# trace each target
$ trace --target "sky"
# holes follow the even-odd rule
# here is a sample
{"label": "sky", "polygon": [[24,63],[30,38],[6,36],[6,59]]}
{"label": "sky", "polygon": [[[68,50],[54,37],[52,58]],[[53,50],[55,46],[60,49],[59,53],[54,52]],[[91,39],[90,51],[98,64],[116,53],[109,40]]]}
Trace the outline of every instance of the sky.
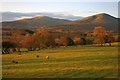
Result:
{"label": "sky", "polygon": [[35,12],[48,12],[57,13],[61,13],[65,15],[83,16],[84,17],[91,15],[93,15],[99,13],[107,13],[113,16],[118,17],[118,2],[111,2],[113,1],[109,2],[75,2],[70,0],[69,2],[54,2],[56,1],[50,2],[24,2],[25,1],[18,2],[12,1],[14,2],[10,2],[6,0],[6,2],[3,2],[1,3],[2,9],[0,9],[1,12],[9,12],[7,11],[14,12],[28,13]]}
{"label": "sky", "polygon": [[0,2],[119,2],[119,0],[0,0]]}

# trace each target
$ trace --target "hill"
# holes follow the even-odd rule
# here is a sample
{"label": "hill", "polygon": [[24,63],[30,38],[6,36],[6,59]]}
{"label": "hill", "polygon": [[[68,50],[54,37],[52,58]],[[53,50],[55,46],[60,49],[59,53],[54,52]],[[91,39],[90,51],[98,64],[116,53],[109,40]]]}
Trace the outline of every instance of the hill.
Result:
{"label": "hill", "polygon": [[33,18],[27,19],[23,19],[15,21],[6,22],[2,22],[3,29],[4,28],[8,26],[15,28],[35,28],[39,26],[46,26],[55,25],[59,25],[69,21],[70,20],[60,19],[52,18],[45,16],[38,16]]}
{"label": "hill", "polygon": [[114,17],[110,15],[105,13],[100,13],[102,14],[98,14],[86,17],[79,20],[78,20],[67,22],[63,25],[61,26],[72,26],[69,28],[73,28],[71,27],[75,26],[75,28],[81,29],[85,28],[84,29],[90,30],[97,26],[102,26],[109,30],[116,30],[114,31],[118,30],[118,24],[119,20],[118,22],[119,19]]}
{"label": "hill", "polygon": [[60,13],[48,12],[37,12],[27,13],[21,12],[23,13],[17,12],[0,12],[1,15],[2,13],[2,20],[0,20],[0,22],[13,21],[17,20],[22,17],[27,17],[32,18],[36,16],[46,16],[54,18],[57,18],[71,20],[76,20],[82,18],[82,16],[77,16],[71,15],[67,14],[69,15],[64,15],[64,13]]}
{"label": "hill", "polygon": [[72,21],[65,24],[81,24],[92,23],[96,24],[97,23],[115,23],[119,20],[118,19],[110,15],[105,13],[100,13],[102,14],[98,14],[86,17],[79,20]]}
{"label": "hill", "polygon": [[104,13],[99,13],[101,14],[98,14],[90,16],[77,20],[71,21],[63,19],[49,18],[51,17],[44,16],[40,16],[28,19],[24,19],[15,21],[7,22],[2,22],[3,29],[8,29],[13,28],[11,29],[21,28],[25,29],[28,28],[26,29],[31,29],[33,30],[39,27],[43,26],[47,26],[49,28],[56,28],[58,27],[63,29],[63,30],[67,29],[76,30],[93,30],[94,28],[94,27],[98,26],[102,26],[106,28],[108,30],[118,31],[118,24],[120,21],[120,19],[118,18],[116,18],[108,14]]}

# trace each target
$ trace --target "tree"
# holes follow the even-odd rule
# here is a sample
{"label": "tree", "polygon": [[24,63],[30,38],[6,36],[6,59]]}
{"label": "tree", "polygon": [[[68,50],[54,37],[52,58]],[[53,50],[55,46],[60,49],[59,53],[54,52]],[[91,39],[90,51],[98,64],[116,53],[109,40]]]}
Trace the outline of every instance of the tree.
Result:
{"label": "tree", "polygon": [[32,46],[32,50],[36,50],[38,47],[40,51],[41,48],[53,47],[56,46],[54,39],[54,38],[49,32],[47,29],[39,29],[41,30],[37,31],[32,35],[31,34],[32,39],[31,40]]}
{"label": "tree", "polygon": [[27,48],[29,52],[30,51],[32,50],[32,46],[33,44],[31,35],[28,33],[27,33],[24,38],[21,42],[23,47]]}
{"label": "tree", "polygon": [[111,47],[111,43],[114,42],[114,38],[112,34],[112,32],[108,32],[108,34],[106,36],[106,42],[109,43],[109,44]]}
{"label": "tree", "polygon": [[80,45],[81,41],[81,38],[75,37],[73,40],[76,45]]}
{"label": "tree", "polygon": [[86,45],[86,41],[85,38],[81,38],[81,40],[80,44],[82,45]]}
{"label": "tree", "polygon": [[2,41],[2,54],[10,53],[10,48],[15,48],[15,46],[16,44],[10,41]]}
{"label": "tree", "polygon": [[40,46],[40,48],[46,48],[50,46],[50,44],[49,44],[52,38],[52,37],[47,29],[41,28],[43,29],[39,29],[36,33],[37,38],[38,42],[38,43]]}
{"label": "tree", "polygon": [[97,27],[96,26],[93,33],[94,37],[94,43],[99,44],[101,44],[101,47],[104,42],[105,44],[106,31],[104,27],[100,26]]}
{"label": "tree", "polygon": [[74,44],[73,40],[69,37],[65,36],[60,36],[62,37],[58,38],[57,43],[58,41],[58,44],[66,46],[70,46],[74,45]]}
{"label": "tree", "polygon": [[41,34],[37,32],[32,35],[32,40],[34,44],[33,45],[33,50],[36,50],[34,49],[39,48],[40,51],[41,43],[41,39],[40,38]]}
{"label": "tree", "polygon": [[[16,47],[15,48],[13,48],[13,52],[16,51],[16,49],[20,52],[20,49],[22,47],[21,40],[23,39],[23,36],[21,35],[22,33],[18,31],[12,33],[12,35],[11,35],[11,42],[15,43],[16,44]],[[15,49],[15,48],[17,48]]]}
{"label": "tree", "polygon": [[63,44],[60,43],[60,39],[59,38],[55,38],[55,40],[54,40],[57,46],[61,46]]}
{"label": "tree", "polygon": [[85,41],[86,39],[86,44],[93,44],[93,39],[91,38],[86,38]]}
{"label": "tree", "polygon": [[74,40],[75,44],[80,45],[86,45],[87,43],[86,39],[84,38],[79,38],[75,37]]}
{"label": "tree", "polygon": [[114,37],[114,38],[116,42],[120,42],[120,35],[119,34]]}

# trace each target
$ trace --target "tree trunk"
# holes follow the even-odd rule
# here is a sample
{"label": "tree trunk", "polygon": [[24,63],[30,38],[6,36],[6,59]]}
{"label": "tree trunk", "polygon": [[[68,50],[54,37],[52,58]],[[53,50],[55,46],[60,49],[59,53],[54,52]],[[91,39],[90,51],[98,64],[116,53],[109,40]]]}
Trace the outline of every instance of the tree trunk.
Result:
{"label": "tree trunk", "polygon": [[101,43],[101,48],[103,46]]}
{"label": "tree trunk", "polygon": [[12,51],[13,53],[16,52],[16,48],[12,48]]}
{"label": "tree trunk", "polygon": [[110,46],[112,46],[110,42],[109,45]]}

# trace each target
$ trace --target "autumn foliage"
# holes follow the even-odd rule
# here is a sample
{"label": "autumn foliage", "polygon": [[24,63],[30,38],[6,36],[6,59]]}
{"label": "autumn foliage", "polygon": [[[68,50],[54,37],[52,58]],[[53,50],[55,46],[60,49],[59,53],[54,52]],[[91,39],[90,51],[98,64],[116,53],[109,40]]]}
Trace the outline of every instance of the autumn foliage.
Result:
{"label": "autumn foliage", "polygon": [[74,45],[74,44],[73,40],[69,37],[66,36],[62,36],[58,38],[57,37],[56,42],[57,44],[65,46],[70,46]]}
{"label": "autumn foliage", "polygon": [[[7,39],[4,39],[3,37],[2,46],[2,52],[5,53],[10,53],[11,51],[14,52],[16,51],[21,52],[21,48],[25,48],[29,51],[33,51],[37,50],[37,51],[42,49],[51,48],[62,46],[69,46],[80,45],[93,44],[93,42],[96,44],[101,44],[102,47],[104,43],[109,43],[110,47],[111,45],[111,43],[117,40],[113,35],[111,31],[106,31],[104,27],[100,26],[97,27],[94,28],[96,29],[94,29],[91,37],[93,37],[93,39],[85,38],[88,36],[84,35],[84,36],[79,35],[79,37],[73,36],[75,37],[71,37],[67,35],[68,36],[63,36],[65,35],[55,37],[55,35],[51,33],[48,29],[42,28],[39,29],[33,33],[30,33],[28,32],[24,34],[23,35],[20,31],[12,32],[11,36]],[[89,34],[91,35],[90,32]],[[84,32],[83,34],[85,34]]]}
{"label": "autumn foliage", "polygon": [[101,44],[101,47],[104,42],[105,44],[106,32],[106,31],[104,27],[100,26],[96,27],[95,27],[93,35],[94,35],[94,43],[97,44]]}

